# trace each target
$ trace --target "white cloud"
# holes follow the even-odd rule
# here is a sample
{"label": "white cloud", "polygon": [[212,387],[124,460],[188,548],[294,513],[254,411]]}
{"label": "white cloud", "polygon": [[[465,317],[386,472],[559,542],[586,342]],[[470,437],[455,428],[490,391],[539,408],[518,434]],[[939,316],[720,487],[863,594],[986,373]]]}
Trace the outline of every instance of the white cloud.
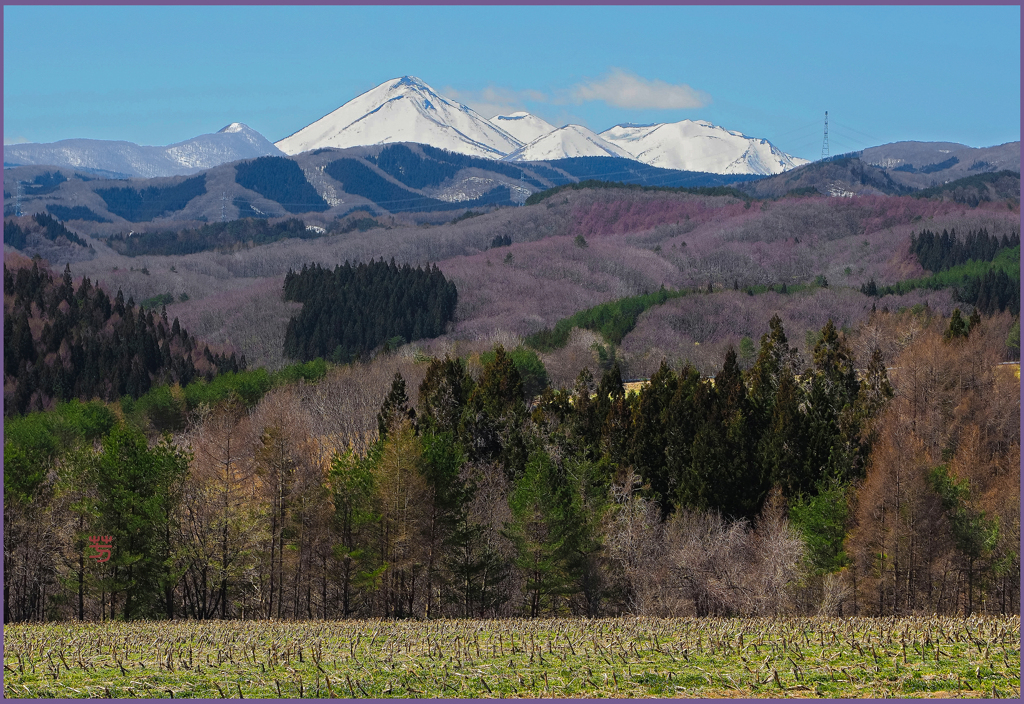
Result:
{"label": "white cloud", "polygon": [[462,91],[447,86],[441,90],[441,94],[466,105],[487,118],[502,114],[527,110],[525,102],[547,102],[547,97],[543,92],[532,90],[516,90],[508,88],[490,86],[480,91]]}
{"label": "white cloud", "polygon": [[571,99],[577,103],[600,101],[622,108],[645,109],[683,109],[704,107],[712,101],[710,95],[684,84],[672,84],[659,80],[648,80],[621,69],[613,69],[610,73],[602,79],[589,81],[575,85],[570,91]]}

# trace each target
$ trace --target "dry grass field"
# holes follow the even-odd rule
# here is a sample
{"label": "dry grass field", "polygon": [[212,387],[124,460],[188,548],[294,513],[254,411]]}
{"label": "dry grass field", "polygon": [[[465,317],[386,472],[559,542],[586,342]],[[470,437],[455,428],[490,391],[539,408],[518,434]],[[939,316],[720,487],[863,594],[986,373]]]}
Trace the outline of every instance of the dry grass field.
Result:
{"label": "dry grass field", "polygon": [[980,617],[711,619],[607,619],[251,622],[245,621],[27,624],[5,627],[4,696],[13,698],[140,697],[210,698],[311,697],[321,698],[444,697],[462,698],[551,697],[828,697],[983,697],[1018,698],[1020,691],[1020,621],[1015,617]]}

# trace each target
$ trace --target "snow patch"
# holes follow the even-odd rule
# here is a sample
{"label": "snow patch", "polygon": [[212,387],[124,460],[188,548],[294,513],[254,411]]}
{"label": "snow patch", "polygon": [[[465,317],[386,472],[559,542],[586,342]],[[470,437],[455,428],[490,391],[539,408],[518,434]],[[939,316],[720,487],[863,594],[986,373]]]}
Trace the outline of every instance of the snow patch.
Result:
{"label": "snow patch", "polygon": [[606,156],[634,159],[633,155],[617,145],[610,142],[583,126],[571,124],[537,138],[507,157],[506,161],[544,161],[571,157]]}
{"label": "snow patch", "polygon": [[546,121],[527,112],[520,111],[505,115],[499,115],[491,118],[490,122],[513,136],[523,144],[527,144],[538,138],[555,131],[555,127]]}

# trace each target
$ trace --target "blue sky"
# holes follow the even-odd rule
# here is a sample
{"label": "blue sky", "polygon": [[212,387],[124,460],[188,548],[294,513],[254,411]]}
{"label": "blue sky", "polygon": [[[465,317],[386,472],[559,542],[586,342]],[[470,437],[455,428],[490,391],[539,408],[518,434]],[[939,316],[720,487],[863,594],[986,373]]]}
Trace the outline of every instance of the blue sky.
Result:
{"label": "blue sky", "polygon": [[961,142],[976,147],[1020,140],[1020,11],[1018,6],[990,7],[378,7],[4,7],[4,142],[50,142],[68,138],[120,139],[159,146],[215,131],[232,122],[244,122],[275,142],[389,78],[415,74],[442,94],[470,105],[486,115],[525,108],[558,126],[575,121],[599,132],[621,122],[643,123],[701,119],[771,141],[788,153],[815,160],[821,154],[823,112],[829,110],[831,154],[902,140]]}

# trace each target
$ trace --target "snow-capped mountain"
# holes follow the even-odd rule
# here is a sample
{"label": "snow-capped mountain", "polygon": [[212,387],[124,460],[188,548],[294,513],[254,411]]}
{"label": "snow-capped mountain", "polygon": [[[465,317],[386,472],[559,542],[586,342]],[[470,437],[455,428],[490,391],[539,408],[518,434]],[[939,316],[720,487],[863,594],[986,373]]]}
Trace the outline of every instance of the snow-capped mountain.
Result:
{"label": "snow-capped mountain", "polygon": [[639,161],[662,168],[725,174],[777,174],[809,162],[784,153],[765,139],[750,138],[739,132],[728,130],[705,121],[684,120],[680,122],[649,125],[618,125],[598,135],[627,151]]}
{"label": "snow-capped mountain", "polygon": [[515,112],[508,115],[498,115],[490,118],[490,122],[507,132],[525,145],[538,138],[556,130],[553,125],[542,119],[527,112]]}
{"label": "snow-capped mountain", "polygon": [[544,161],[572,157],[597,156],[636,159],[624,149],[604,139],[590,130],[579,125],[570,124],[537,138],[505,158],[509,161]]}
{"label": "snow-capped mountain", "polygon": [[9,164],[26,165],[40,165],[97,170],[148,178],[190,174],[228,162],[268,155],[281,155],[281,151],[258,132],[241,123],[233,123],[213,134],[207,134],[167,146],[142,146],[126,141],[72,139],[43,144],[4,145],[4,161]]}
{"label": "snow-capped mountain", "polygon": [[498,159],[522,146],[522,142],[466,106],[441,96],[417,77],[406,76],[388,81],[346,103],[338,109],[295,133],[277,142],[276,146],[289,155],[326,147],[344,148],[348,147],[401,142],[415,142],[474,156]]}

